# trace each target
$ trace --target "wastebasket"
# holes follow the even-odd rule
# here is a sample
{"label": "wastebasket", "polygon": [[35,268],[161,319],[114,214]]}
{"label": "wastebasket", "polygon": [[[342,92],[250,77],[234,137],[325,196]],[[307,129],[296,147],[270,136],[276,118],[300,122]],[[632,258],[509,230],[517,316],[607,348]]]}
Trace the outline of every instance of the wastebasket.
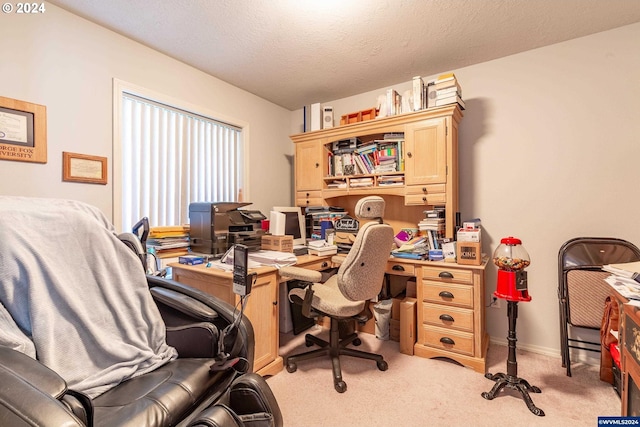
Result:
{"label": "wastebasket", "polygon": [[392,304],[392,299],[380,301],[374,305],[375,331],[375,335],[378,339],[385,340],[389,340],[390,323]]}

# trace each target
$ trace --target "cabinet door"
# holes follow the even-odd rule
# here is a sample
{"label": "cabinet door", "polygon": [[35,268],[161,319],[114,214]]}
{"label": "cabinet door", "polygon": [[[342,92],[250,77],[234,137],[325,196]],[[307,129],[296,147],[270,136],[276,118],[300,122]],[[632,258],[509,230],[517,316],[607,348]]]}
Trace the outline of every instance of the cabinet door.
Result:
{"label": "cabinet door", "polygon": [[323,150],[321,141],[302,142],[295,144],[295,181],[296,191],[307,190],[321,190],[324,167],[324,159],[322,158]]}
{"label": "cabinet door", "polygon": [[446,122],[445,118],[437,118],[409,124],[405,128],[405,184],[408,185],[438,183],[446,182],[447,167],[446,160]]}
{"label": "cabinet door", "polygon": [[252,288],[245,311],[246,316],[250,321],[254,330],[255,343],[254,362],[254,371],[257,371],[275,360],[278,355],[278,335],[277,288],[278,283],[276,273],[260,275]]}

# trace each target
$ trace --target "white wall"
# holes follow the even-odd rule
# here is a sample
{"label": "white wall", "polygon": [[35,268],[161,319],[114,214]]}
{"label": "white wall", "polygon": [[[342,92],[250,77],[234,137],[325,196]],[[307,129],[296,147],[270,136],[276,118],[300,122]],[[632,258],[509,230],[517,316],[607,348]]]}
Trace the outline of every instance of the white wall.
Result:
{"label": "white wall", "polygon": [[[0,27],[0,95],[47,106],[48,164],[39,164],[0,160],[0,194],[70,198],[92,203],[112,217],[112,80],[116,78],[218,113],[223,117],[249,124],[249,186],[243,190],[244,200],[254,202],[253,207],[268,212],[272,206],[292,204],[292,145],[289,139],[290,119],[289,111],[201,72],[167,56],[67,12],[49,3],[43,15],[2,15]],[[108,157],[109,166],[109,182],[106,186],[62,181],[62,151]],[[215,55],[215,47],[211,47],[211,55]]]}
{"label": "white wall", "polygon": [[[520,303],[517,327],[518,347],[559,355],[558,265],[558,250],[564,242],[577,236],[605,236],[622,238],[640,246],[640,227],[636,226],[640,209],[640,107],[640,23],[613,30],[453,71],[460,81],[467,108],[460,126],[460,207],[463,218],[481,217],[483,227],[483,250],[491,255],[502,237],[515,236],[521,239],[531,258],[528,274],[531,303]],[[385,88],[349,98],[324,102],[334,107],[336,121],[343,114],[372,107]],[[487,309],[487,326],[492,339],[504,342],[507,334],[506,303],[499,309]],[[489,265],[486,272],[487,298],[495,290],[496,266]],[[301,110],[292,113],[292,129],[298,128],[303,114]],[[400,91],[410,88],[410,75],[406,81],[392,87]]]}

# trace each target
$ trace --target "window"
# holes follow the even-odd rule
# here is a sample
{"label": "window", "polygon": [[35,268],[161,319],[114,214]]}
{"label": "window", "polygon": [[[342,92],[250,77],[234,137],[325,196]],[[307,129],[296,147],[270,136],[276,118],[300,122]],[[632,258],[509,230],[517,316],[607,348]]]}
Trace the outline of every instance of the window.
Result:
{"label": "window", "polygon": [[116,103],[118,111],[120,144],[114,144],[114,165],[120,165],[118,172],[114,166],[114,200],[114,222],[121,231],[129,231],[133,225],[143,217],[148,217],[151,226],[179,225],[188,223],[188,206],[193,201],[235,201],[242,186],[244,157],[242,128],[221,122],[194,111],[190,111],[143,97],[121,90],[119,94],[120,102]]}

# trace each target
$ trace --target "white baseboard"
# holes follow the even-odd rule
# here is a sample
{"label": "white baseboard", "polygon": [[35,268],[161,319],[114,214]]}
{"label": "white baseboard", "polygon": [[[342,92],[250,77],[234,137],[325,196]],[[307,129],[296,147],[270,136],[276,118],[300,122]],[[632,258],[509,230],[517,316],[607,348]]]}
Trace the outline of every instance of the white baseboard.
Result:
{"label": "white baseboard", "polygon": [[[570,349],[571,363],[583,363],[591,365],[600,365],[600,354],[598,353],[586,351],[582,351],[575,349]],[[558,359],[560,364],[561,357],[560,350],[552,348],[538,346],[518,343],[517,348],[523,350],[530,351],[530,352]],[[504,338],[498,338],[490,337],[490,343],[498,345],[508,346],[508,341]]]}

